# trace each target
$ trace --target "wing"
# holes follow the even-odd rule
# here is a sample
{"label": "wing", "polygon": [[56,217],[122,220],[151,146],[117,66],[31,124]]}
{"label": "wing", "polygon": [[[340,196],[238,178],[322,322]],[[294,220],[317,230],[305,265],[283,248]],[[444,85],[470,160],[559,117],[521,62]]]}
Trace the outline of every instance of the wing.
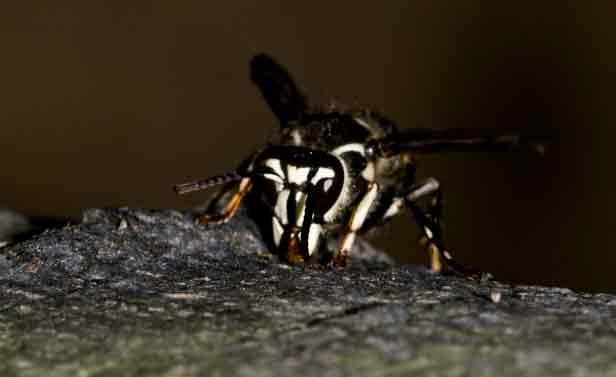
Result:
{"label": "wing", "polygon": [[297,120],[307,111],[307,100],[297,87],[294,81],[286,70],[269,56],[264,54],[260,54],[253,57],[250,64],[251,74],[251,79],[259,88],[265,100],[273,112],[278,118],[283,126],[290,121]]}
{"label": "wing", "polygon": [[440,129],[417,128],[403,131],[392,137],[377,141],[375,147],[378,152],[387,156],[407,151],[419,153],[436,153],[454,151],[505,151],[517,148],[528,148],[542,154],[549,140],[545,135],[514,132],[509,133],[491,129],[470,129],[462,128]]}

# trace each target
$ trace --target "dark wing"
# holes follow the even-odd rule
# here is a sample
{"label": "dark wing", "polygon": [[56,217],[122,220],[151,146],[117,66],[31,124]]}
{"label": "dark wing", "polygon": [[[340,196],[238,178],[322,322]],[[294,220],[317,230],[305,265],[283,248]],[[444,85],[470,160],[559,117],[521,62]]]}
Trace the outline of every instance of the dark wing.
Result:
{"label": "dark wing", "polygon": [[418,128],[402,131],[393,138],[377,141],[375,146],[377,151],[384,155],[392,155],[407,151],[421,153],[435,153],[453,151],[504,151],[516,148],[529,148],[539,153],[543,153],[549,140],[545,135],[514,132],[505,132],[489,129],[469,129],[463,128],[441,129],[428,129]]}
{"label": "dark wing", "polygon": [[281,122],[283,127],[287,122],[300,119],[307,109],[307,100],[297,87],[287,71],[270,57],[264,54],[260,54],[253,57],[250,64],[251,74],[251,79],[259,88],[268,105]]}

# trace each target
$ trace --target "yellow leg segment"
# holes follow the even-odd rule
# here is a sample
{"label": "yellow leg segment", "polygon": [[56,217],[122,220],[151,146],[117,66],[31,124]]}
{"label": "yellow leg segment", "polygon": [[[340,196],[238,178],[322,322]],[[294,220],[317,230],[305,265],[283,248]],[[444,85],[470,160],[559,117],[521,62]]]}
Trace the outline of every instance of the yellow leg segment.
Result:
{"label": "yellow leg segment", "polygon": [[239,186],[238,191],[231,199],[227,205],[222,213],[212,214],[204,214],[198,217],[198,222],[206,225],[215,224],[219,224],[224,223],[230,220],[235,214],[239,208],[240,203],[246,195],[252,188],[252,183],[250,178],[243,178],[240,182]]}

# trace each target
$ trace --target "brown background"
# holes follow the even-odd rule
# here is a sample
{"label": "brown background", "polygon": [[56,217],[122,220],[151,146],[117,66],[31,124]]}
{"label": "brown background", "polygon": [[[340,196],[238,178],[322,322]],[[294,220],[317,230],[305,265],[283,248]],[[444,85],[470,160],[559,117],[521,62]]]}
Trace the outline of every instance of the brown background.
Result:
{"label": "brown background", "polygon": [[[206,198],[201,194],[179,199],[171,191],[172,184],[225,172],[267,140],[277,124],[254,86],[249,83],[247,65],[252,54],[267,51],[287,66],[315,104],[335,99],[348,104],[367,104],[391,116],[402,127],[501,127],[505,129],[550,130],[558,141],[544,159],[527,153],[428,156],[420,161],[420,175],[439,177],[446,191],[446,231],[448,243],[460,260],[515,282],[570,286],[575,289],[616,291],[616,255],[613,245],[613,175],[615,34],[613,9],[589,2],[512,2],[443,2],[402,0],[382,2],[327,2],[241,1],[229,6],[213,2],[154,2],[131,6],[76,1],[59,7],[22,2],[2,6],[0,22],[0,204],[32,215],[77,216],[84,207],[121,206],[161,208],[194,206]],[[425,257],[416,244],[417,232],[406,215],[382,230],[376,240],[405,262],[424,263]]]}

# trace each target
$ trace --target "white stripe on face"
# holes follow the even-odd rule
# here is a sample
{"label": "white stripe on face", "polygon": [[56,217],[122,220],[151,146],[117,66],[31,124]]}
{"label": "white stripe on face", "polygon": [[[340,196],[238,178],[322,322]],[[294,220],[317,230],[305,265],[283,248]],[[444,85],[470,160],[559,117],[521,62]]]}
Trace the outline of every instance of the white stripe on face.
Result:
{"label": "white stripe on face", "polygon": [[275,174],[277,174],[280,178],[284,177],[284,174],[282,169],[281,166],[280,160],[272,158],[265,160],[265,165],[273,170]]}
{"label": "white stripe on face", "polygon": [[[351,143],[340,146],[331,152],[336,155],[340,155],[349,152],[354,152],[359,153],[362,157],[366,156],[365,146],[360,143]],[[376,172],[375,166],[373,162],[369,161],[361,174],[363,178],[369,182],[373,182],[375,180]]]}
{"label": "white stripe on face", "polygon": [[284,182],[282,178],[275,174],[269,173],[266,173],[262,174],[263,177],[274,182],[277,186],[277,188],[279,183],[281,185],[285,183]]}
{"label": "white stripe on face", "polygon": [[314,223],[312,224],[311,224],[309,228],[308,241],[308,251],[309,255],[312,255],[317,249],[319,245],[322,228],[319,224]]}
{"label": "white stripe on face", "polygon": [[333,169],[324,167],[319,167],[321,168],[318,168],[316,173],[310,182],[314,185],[315,185],[322,179],[330,178],[334,178],[335,177],[335,173]]}
{"label": "white stripe on face", "polygon": [[296,219],[295,223],[299,228],[303,225],[306,208],[307,195],[303,192],[299,191],[297,191],[295,195],[296,209]]}
{"label": "white stripe on face", "polygon": [[284,224],[288,224],[287,211],[287,205],[288,199],[290,192],[287,188],[283,190],[278,193],[277,201],[275,207],[275,214],[280,220]]}
{"label": "white stripe on face", "polygon": [[343,177],[338,178],[343,180],[342,188],[339,194],[334,203],[326,212],[323,216],[324,221],[330,223],[334,221],[339,210],[341,206],[343,206],[348,199],[350,189],[349,187],[348,171],[345,163],[338,155],[334,155],[339,161],[343,171]]}
{"label": "white stripe on face", "polygon": [[363,156],[365,156],[365,148],[363,144],[359,143],[348,143],[350,144],[345,144],[338,147],[334,149],[331,153],[338,156],[344,153],[349,152],[356,152],[362,155]]}
{"label": "white stripe on face", "polygon": [[287,180],[290,180],[292,176],[293,177],[295,176],[297,167],[289,164],[288,166],[287,164],[287,169],[286,174]]}
{"label": "white stripe on face", "polygon": [[298,185],[302,185],[302,184],[306,183],[309,174],[311,169],[310,167],[297,167],[289,165],[288,170],[288,180],[290,183],[294,183]]}

